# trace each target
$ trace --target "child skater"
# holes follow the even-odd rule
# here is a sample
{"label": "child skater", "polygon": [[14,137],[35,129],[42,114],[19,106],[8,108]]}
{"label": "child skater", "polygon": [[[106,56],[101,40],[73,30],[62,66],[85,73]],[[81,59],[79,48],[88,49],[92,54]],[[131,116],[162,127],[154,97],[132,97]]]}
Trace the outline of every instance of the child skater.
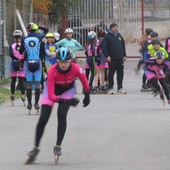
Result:
{"label": "child skater", "polygon": [[[155,89],[154,95],[155,97],[158,93],[160,95],[160,99],[164,101],[164,92],[168,102],[169,105],[170,103],[170,99],[168,90],[165,78],[165,72],[169,70],[168,65],[167,65],[165,60],[164,59],[165,57],[163,52],[161,51],[157,51],[154,56],[155,56],[155,58],[147,60],[145,63],[144,70],[145,74],[147,78]],[[162,87],[160,87],[161,84]],[[158,84],[160,83],[160,85]],[[158,82],[159,80],[159,83]]]}

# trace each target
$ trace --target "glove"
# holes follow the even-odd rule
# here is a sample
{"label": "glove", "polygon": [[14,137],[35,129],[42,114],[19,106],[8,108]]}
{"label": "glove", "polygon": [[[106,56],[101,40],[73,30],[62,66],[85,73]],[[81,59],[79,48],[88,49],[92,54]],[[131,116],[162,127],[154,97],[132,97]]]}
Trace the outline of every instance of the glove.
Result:
{"label": "glove", "polygon": [[76,107],[78,104],[79,103],[79,99],[77,98],[67,99],[59,98],[59,99],[58,103],[61,104],[69,105],[72,106]]}
{"label": "glove", "polygon": [[84,93],[83,106],[84,107],[88,106],[90,102],[90,96],[89,91],[88,93]]}

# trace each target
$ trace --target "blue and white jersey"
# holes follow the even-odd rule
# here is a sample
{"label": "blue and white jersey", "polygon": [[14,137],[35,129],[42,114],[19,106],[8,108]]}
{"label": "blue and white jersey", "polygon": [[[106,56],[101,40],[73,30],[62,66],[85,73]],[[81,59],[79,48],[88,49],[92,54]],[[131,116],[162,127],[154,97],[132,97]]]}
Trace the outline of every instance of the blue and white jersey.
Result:
{"label": "blue and white jersey", "polygon": [[40,34],[38,35],[34,33],[29,33],[28,36],[23,38],[21,44],[25,47],[21,49],[20,52],[21,54],[25,49],[27,56],[27,60],[33,60],[37,59],[36,60],[41,58],[40,54],[40,50],[41,42],[45,35],[46,34]]}
{"label": "blue and white jersey", "polygon": [[30,60],[35,59],[40,59],[40,46],[41,42],[38,37],[32,36],[28,36],[30,37],[26,37],[24,40],[24,46],[26,50],[27,56],[27,58],[28,60],[32,59]]}

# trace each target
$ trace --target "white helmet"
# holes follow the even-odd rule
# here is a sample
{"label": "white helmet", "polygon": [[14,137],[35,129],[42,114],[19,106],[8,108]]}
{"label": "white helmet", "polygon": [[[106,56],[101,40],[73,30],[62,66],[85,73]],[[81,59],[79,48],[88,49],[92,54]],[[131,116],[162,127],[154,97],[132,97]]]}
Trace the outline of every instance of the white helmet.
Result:
{"label": "white helmet", "polygon": [[163,52],[159,50],[156,52],[155,51],[155,55],[154,53],[156,59],[164,59],[165,57],[164,52]]}
{"label": "white helmet", "polygon": [[65,31],[65,34],[69,33],[73,33],[73,29],[69,28],[68,27]]}
{"label": "white helmet", "polygon": [[87,35],[91,34],[96,35],[96,32],[92,31],[91,31],[87,33],[89,34]]}
{"label": "white helmet", "polygon": [[23,34],[21,30],[16,30],[13,32],[13,36],[18,36],[22,37]]}

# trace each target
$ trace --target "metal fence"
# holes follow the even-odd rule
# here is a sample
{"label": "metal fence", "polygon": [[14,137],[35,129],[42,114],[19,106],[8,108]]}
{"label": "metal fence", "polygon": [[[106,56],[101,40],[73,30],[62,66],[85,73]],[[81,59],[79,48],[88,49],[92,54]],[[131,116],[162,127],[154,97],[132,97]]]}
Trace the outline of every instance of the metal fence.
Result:
{"label": "metal fence", "polygon": [[[139,47],[138,42],[142,33],[142,20],[144,23],[144,28],[148,27],[152,28],[159,33],[161,39],[165,39],[168,35],[170,31],[170,0],[144,0],[144,8],[142,9],[142,1],[140,0],[80,0],[74,4],[74,8],[70,9],[68,20],[68,26],[74,29],[74,38],[78,40],[83,46],[87,41],[87,32],[91,30],[97,31],[100,27],[107,30],[109,26],[112,22],[116,22],[119,27],[119,31],[123,36],[126,41],[127,55],[130,56],[139,56]],[[143,9],[144,13],[144,17],[142,19],[142,11]],[[79,53],[76,55],[84,55]],[[160,21],[163,24],[159,24]]]}
{"label": "metal fence", "polygon": [[[87,41],[87,32],[91,30],[97,31],[100,27],[101,28],[107,31],[108,28],[111,23],[115,22],[117,23],[119,27],[119,31],[123,36],[128,44],[128,42],[138,43],[137,42],[137,40],[141,34],[141,30],[139,24],[141,21],[141,2],[138,0],[79,0],[79,5],[78,3],[76,10],[75,8],[70,11],[70,14],[68,18],[68,26],[73,28],[74,30],[74,37],[84,46]],[[137,55],[135,54],[129,54],[132,55]],[[135,31],[138,30],[139,28],[139,31]],[[72,5],[75,6],[77,5]]]}

